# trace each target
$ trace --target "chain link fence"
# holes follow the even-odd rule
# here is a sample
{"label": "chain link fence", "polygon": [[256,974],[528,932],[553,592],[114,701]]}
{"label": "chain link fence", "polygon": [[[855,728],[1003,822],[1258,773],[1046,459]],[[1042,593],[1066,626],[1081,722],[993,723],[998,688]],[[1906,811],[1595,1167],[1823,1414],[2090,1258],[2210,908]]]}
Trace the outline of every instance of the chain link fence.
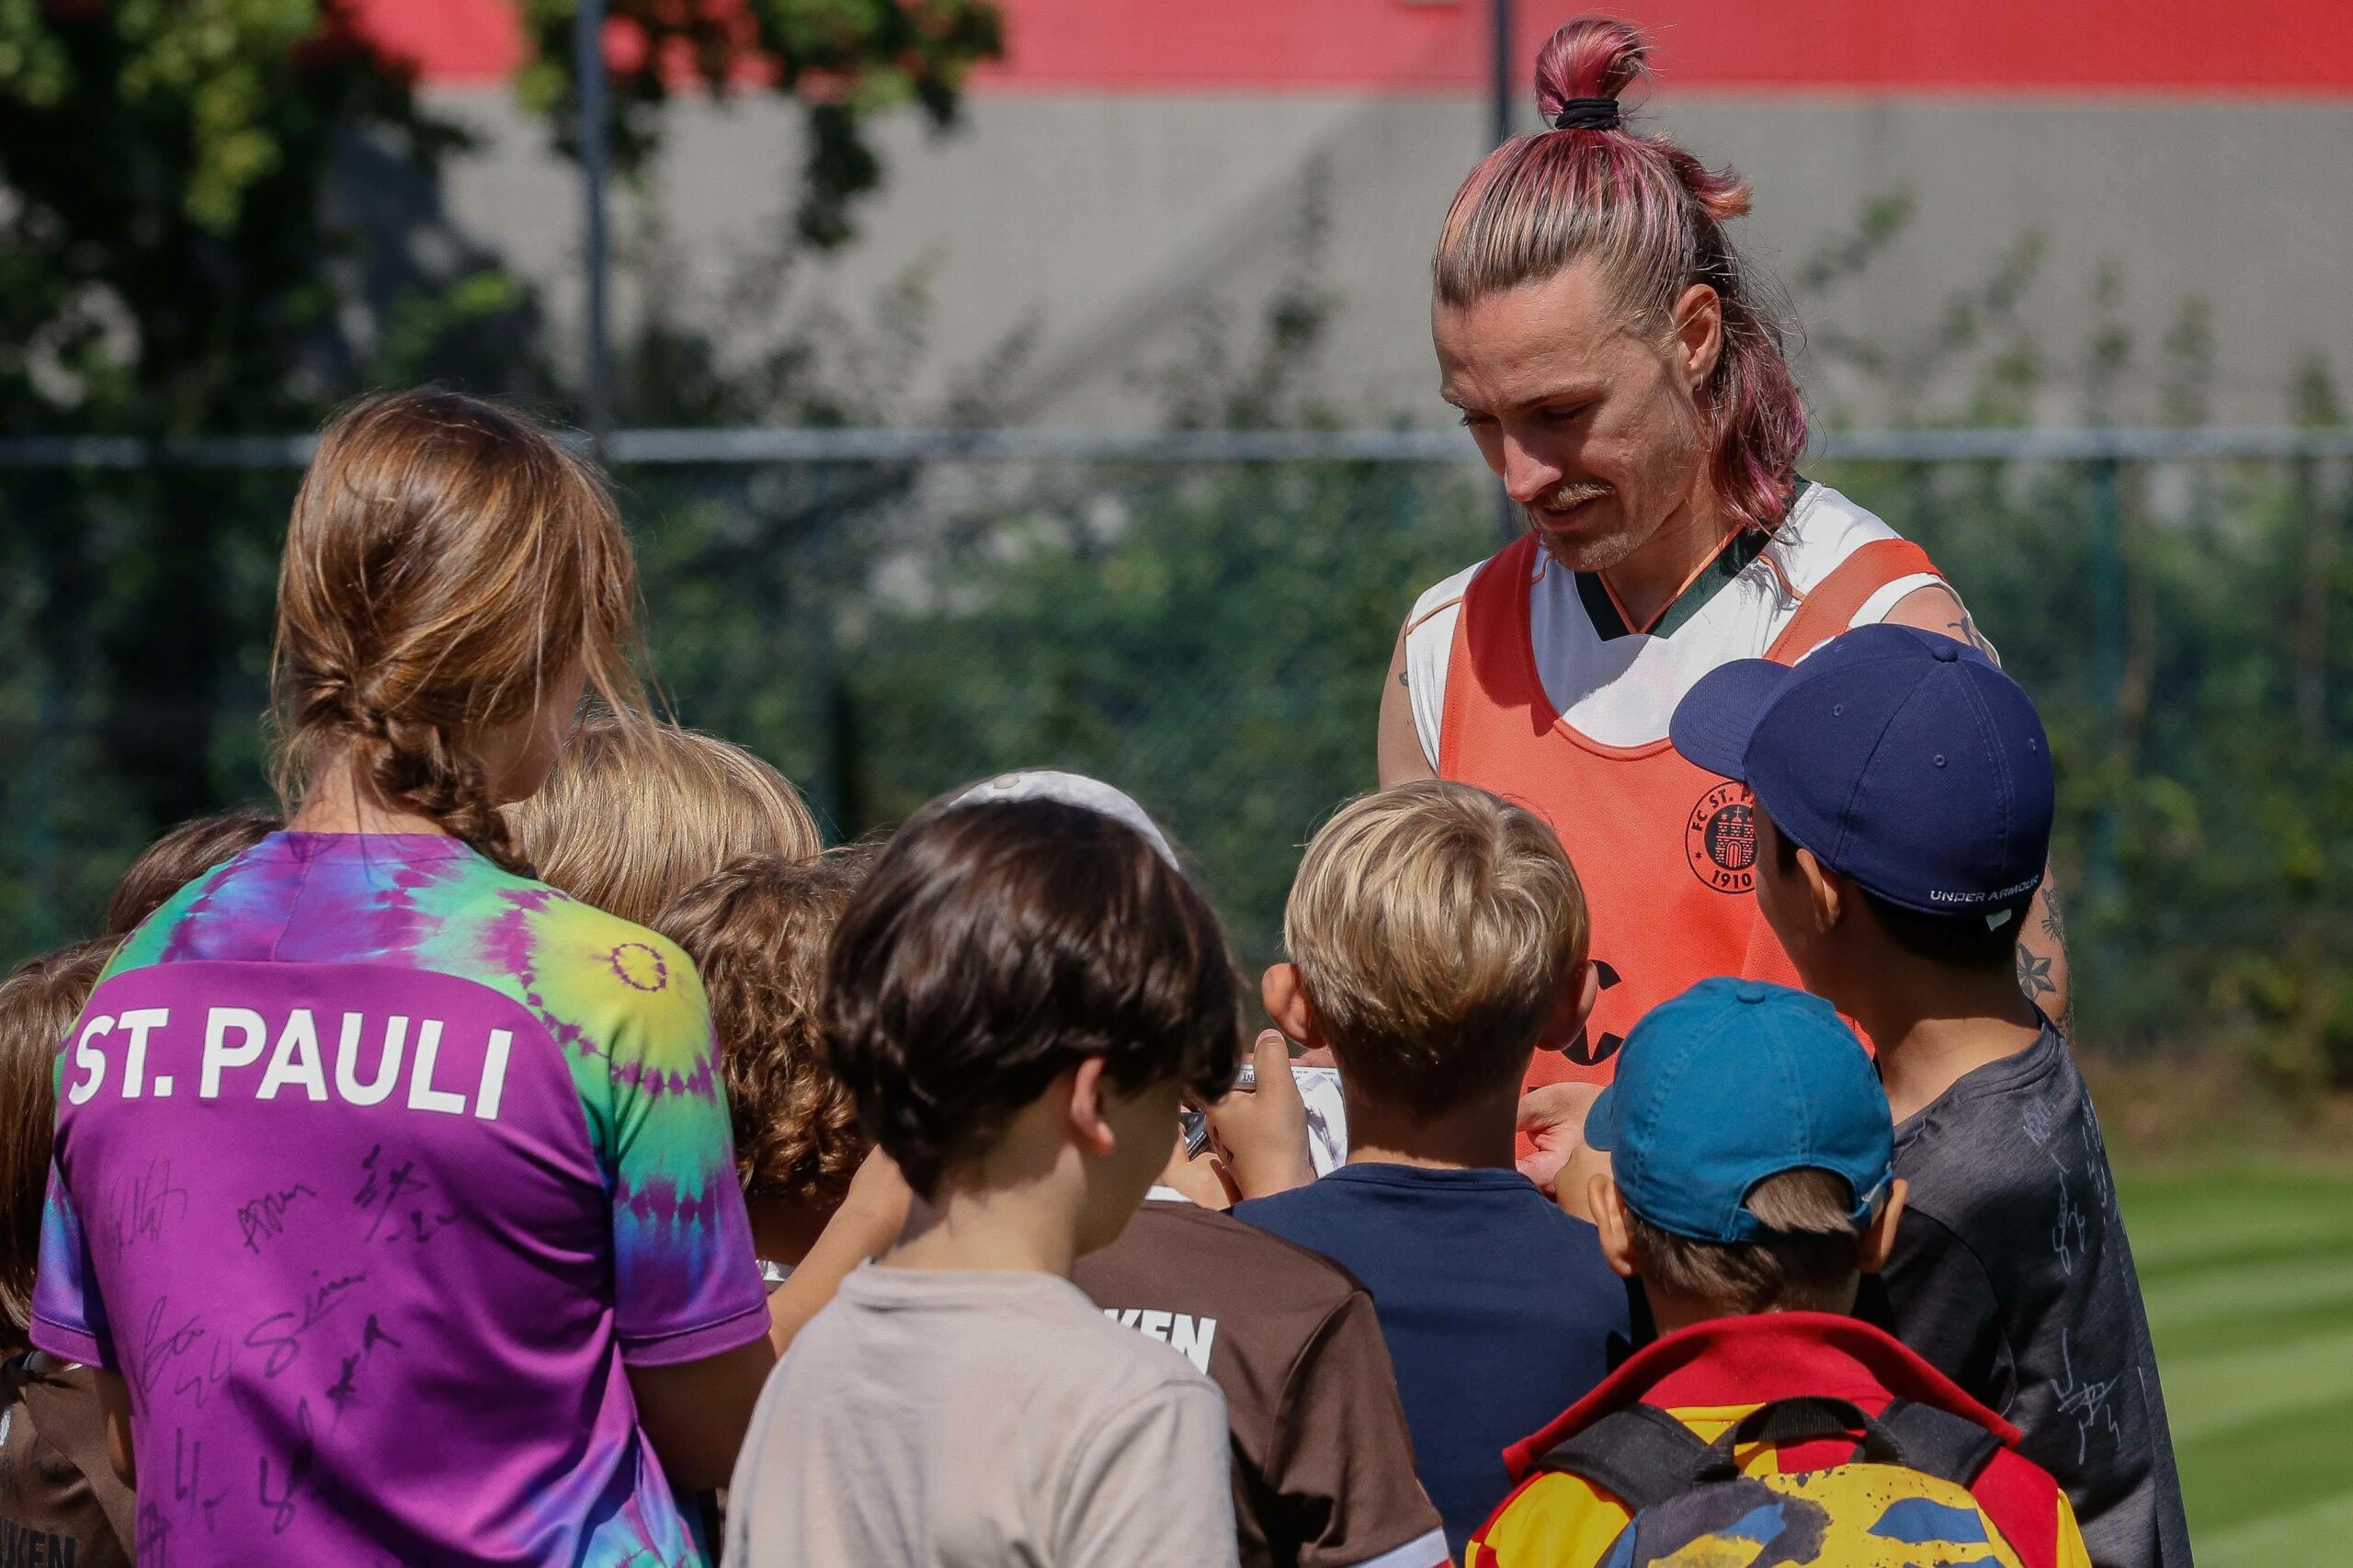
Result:
{"label": "chain link fence", "polygon": [[[1494,488],[1456,432],[1204,431],[1129,437],[1048,431],[622,431],[607,449],[640,546],[653,673],[674,715],[766,755],[803,786],[837,836],[870,832],[955,783],[1006,767],[1051,764],[1099,774],[1136,792],[1193,856],[1248,962],[1271,957],[1298,849],[1337,801],[1371,786],[1374,718],[1395,630],[1419,589],[1495,549],[1501,527]],[[1832,434],[1808,474],[1843,488],[1931,550],[2046,713],[2062,768],[2060,869],[2085,1038],[2109,1051],[2226,1046],[2313,1087],[2353,1073],[2353,652],[2347,431],[2320,430],[1927,430]],[[262,714],[275,551],[305,443],[272,437],[176,444],[0,441],[0,743],[10,758],[0,852],[0,957],[15,958],[88,930],[113,877],[152,833],[178,815],[264,796]]]}

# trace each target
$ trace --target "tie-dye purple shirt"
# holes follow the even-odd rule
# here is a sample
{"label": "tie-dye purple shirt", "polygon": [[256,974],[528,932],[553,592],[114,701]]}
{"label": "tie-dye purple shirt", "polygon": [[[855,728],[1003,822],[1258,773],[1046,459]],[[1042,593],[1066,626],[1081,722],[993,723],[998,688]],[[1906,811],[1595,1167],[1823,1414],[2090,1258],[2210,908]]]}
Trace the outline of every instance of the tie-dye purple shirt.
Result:
{"label": "tie-dye purple shirt", "polygon": [[758,1339],[767,1315],[733,1159],[705,998],[691,962],[665,938],[499,869],[455,840],[428,836],[278,834],[186,888],[128,940],[60,1054],[58,1132],[31,1335],[43,1350],[115,1370],[132,1392],[141,1562],[683,1564],[701,1560],[637,1419],[625,1369],[696,1361]]}

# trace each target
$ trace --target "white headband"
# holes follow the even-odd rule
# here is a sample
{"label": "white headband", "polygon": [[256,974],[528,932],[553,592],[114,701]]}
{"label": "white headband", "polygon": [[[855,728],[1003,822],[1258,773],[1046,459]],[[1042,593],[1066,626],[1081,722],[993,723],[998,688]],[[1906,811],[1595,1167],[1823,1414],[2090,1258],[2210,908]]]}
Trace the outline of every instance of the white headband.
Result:
{"label": "white headband", "polygon": [[1097,812],[1135,829],[1171,868],[1182,870],[1172,846],[1142,806],[1129,794],[1099,779],[1065,771],[1032,769],[1005,773],[973,785],[950,802],[954,807],[996,801],[1049,800]]}

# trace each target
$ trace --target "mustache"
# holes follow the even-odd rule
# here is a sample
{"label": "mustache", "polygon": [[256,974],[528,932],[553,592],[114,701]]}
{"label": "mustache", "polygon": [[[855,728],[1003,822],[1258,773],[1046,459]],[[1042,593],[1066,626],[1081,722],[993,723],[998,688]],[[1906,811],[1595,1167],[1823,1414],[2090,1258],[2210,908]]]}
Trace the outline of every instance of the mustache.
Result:
{"label": "mustache", "polygon": [[1546,511],[1563,511],[1610,494],[1613,487],[1606,483],[1588,481],[1566,481],[1541,495],[1525,509],[1532,513]]}

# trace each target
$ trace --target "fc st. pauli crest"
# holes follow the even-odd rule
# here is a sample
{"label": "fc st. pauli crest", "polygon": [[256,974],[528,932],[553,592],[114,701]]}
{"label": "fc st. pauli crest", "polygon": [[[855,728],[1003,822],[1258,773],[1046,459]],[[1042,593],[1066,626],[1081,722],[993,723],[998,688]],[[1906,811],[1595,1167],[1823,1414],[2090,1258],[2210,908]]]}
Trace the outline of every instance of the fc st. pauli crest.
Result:
{"label": "fc st. pauli crest", "polygon": [[1724,779],[1702,795],[1687,816],[1685,833],[1686,860],[1701,881],[1717,892],[1733,895],[1754,892],[1757,831],[1753,796],[1745,785]]}

